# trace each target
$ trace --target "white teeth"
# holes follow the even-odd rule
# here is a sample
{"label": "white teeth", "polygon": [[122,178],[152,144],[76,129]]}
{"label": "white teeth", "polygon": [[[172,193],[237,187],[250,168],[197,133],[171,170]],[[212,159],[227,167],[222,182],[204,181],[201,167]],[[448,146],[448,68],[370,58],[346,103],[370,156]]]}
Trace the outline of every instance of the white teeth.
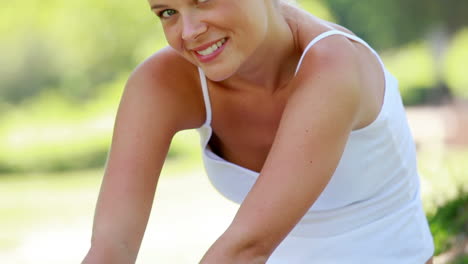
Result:
{"label": "white teeth", "polygon": [[226,39],[223,39],[221,40],[204,50],[200,51],[195,51],[199,54],[203,56],[206,56],[211,54],[224,44],[226,41]]}

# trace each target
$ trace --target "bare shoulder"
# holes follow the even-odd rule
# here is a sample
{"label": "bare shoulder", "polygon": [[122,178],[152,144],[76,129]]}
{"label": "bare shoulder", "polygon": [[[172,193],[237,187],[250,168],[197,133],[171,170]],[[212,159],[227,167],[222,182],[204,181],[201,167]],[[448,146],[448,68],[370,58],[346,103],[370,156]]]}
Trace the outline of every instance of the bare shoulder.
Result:
{"label": "bare shoulder", "polygon": [[361,100],[363,91],[362,86],[362,80],[359,67],[359,60],[352,43],[341,36],[329,36],[326,42],[319,41],[305,54],[295,81],[297,88],[294,90],[303,98],[312,97],[309,102],[317,102],[317,105],[323,105],[323,111],[333,111],[338,110],[330,108],[346,108],[350,111],[348,116],[352,124],[352,129],[359,127],[361,122],[360,114],[362,106]]}
{"label": "bare shoulder", "polygon": [[[346,68],[357,62],[356,57],[355,47],[351,40],[341,35],[330,36],[325,39],[318,42],[304,54],[305,50],[311,41],[322,33],[335,29],[351,34],[354,34],[345,28],[314,16],[306,11],[295,6],[285,5],[283,11],[285,18],[289,25],[294,36],[296,47],[300,53],[303,53],[304,57],[300,67],[300,72],[308,72],[308,73],[320,71],[329,70],[328,74],[334,74],[339,72],[342,78],[348,77],[352,77],[355,72],[355,68]],[[342,74],[337,70],[345,70],[350,74]]]}
{"label": "bare shoulder", "polygon": [[[338,89],[345,96],[359,93],[359,88],[361,83],[359,64],[359,56],[353,43],[348,39],[339,35],[327,37],[326,41],[320,41],[316,43],[308,50],[304,54],[297,76],[297,86],[301,83],[312,84],[303,86],[313,89]],[[318,83],[327,85],[317,85]]]}
{"label": "bare shoulder", "polygon": [[143,178],[150,177],[159,171],[163,163],[173,137],[179,131],[200,126],[203,122],[203,113],[202,96],[197,93],[196,81],[190,65],[185,64],[171,49],[165,49],[153,55],[137,67],[129,78],[120,101],[115,122],[111,148],[105,174],[114,177],[121,175],[138,175]]}
{"label": "bare shoulder", "polygon": [[166,47],[151,56],[139,65],[138,65],[129,78],[125,89],[124,96],[134,96],[140,99],[142,102],[147,101],[147,107],[154,106],[154,110],[163,111],[174,119],[175,125],[177,130],[189,129],[199,127],[204,121],[204,104],[197,68],[192,64],[180,56],[171,47]]}
{"label": "bare shoulder", "polygon": [[[345,95],[349,92],[348,96],[354,95],[359,102],[357,112],[357,122],[353,129],[363,128],[375,120],[383,104],[383,96],[385,88],[385,78],[380,63],[374,53],[363,45],[345,36],[339,35],[332,35],[318,42],[305,54],[303,62],[301,66],[300,72],[307,72],[308,79],[312,79],[317,75],[321,75],[321,78],[329,79],[331,85],[341,85],[336,89],[345,89],[339,93]],[[295,37],[298,50],[304,51],[309,43],[320,34],[332,30],[336,30],[347,33],[351,35],[355,35],[352,31],[340,25],[316,17],[306,11],[296,7],[288,7],[285,10],[285,17],[290,25]]]}

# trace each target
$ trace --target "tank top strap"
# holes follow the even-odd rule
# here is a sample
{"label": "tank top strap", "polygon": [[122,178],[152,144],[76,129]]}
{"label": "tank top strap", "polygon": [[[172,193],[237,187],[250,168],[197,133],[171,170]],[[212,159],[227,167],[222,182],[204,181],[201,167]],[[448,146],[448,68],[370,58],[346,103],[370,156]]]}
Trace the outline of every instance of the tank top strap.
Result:
{"label": "tank top strap", "polygon": [[[311,40],[304,50],[302,55],[296,68],[295,75],[299,70],[301,65],[304,58],[307,53],[316,43],[325,38],[334,35],[341,35],[346,37],[363,45],[369,49],[377,58],[383,70],[385,68],[384,64],[377,52],[366,42],[360,38],[354,35],[344,32],[337,30],[329,30],[331,31],[326,31],[320,34]],[[203,126],[211,126],[212,114],[211,105],[208,87],[206,77],[202,69],[198,67],[199,74],[203,95],[205,106],[206,114],[206,118],[205,122]]]}
{"label": "tank top strap", "polygon": [[206,118],[205,123],[201,126],[210,126],[211,124],[212,114],[211,105],[208,87],[206,77],[203,71],[199,66],[198,68],[199,74],[202,90],[204,101],[206,114]]}
{"label": "tank top strap", "polygon": [[354,35],[344,32],[337,30],[329,30],[331,31],[326,31],[320,34],[310,41],[303,52],[296,69],[295,74],[299,71],[300,67],[305,56],[310,48],[318,42],[323,39],[330,36],[335,35],[341,35],[346,37],[363,45],[369,49],[377,58],[383,70],[385,68],[383,62],[377,52],[366,42],[360,38]]}

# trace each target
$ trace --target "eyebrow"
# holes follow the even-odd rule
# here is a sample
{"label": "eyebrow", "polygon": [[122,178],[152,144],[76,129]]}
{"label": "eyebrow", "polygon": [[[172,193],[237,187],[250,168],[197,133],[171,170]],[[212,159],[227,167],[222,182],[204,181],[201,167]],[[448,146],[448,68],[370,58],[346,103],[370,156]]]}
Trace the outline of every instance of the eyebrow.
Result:
{"label": "eyebrow", "polygon": [[165,5],[155,4],[153,5],[151,5],[151,10],[156,9],[166,8],[169,6]]}

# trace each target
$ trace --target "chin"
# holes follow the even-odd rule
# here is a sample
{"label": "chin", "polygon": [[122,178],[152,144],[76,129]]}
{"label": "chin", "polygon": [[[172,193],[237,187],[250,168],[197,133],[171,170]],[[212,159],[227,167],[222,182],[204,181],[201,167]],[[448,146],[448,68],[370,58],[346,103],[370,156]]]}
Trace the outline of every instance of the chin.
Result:
{"label": "chin", "polygon": [[205,76],[210,80],[214,82],[221,82],[227,79],[231,76],[233,75],[228,75],[214,74],[206,73],[205,71]]}
{"label": "chin", "polygon": [[215,67],[201,67],[207,78],[212,81],[216,82],[220,82],[225,80],[229,78],[234,75],[236,71],[235,69],[218,67],[214,66]]}

